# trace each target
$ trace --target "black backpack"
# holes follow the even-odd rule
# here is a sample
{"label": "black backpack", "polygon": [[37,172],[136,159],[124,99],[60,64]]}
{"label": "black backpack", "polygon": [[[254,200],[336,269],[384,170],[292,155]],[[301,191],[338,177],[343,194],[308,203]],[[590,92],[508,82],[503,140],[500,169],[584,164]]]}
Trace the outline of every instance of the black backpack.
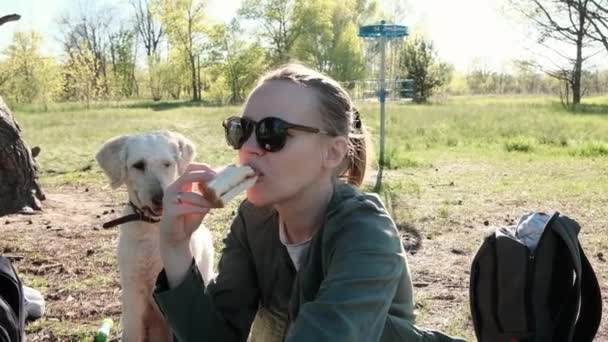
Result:
{"label": "black backpack", "polygon": [[566,342],[588,342],[592,341],[598,329],[602,313],[602,300],[596,276],[577,239],[580,226],[572,219],[555,212],[547,221],[534,252],[507,232],[505,228],[496,229],[487,236],[474,257],[470,277],[470,305],[476,337],[481,342],[537,342],[541,341]]}
{"label": "black backpack", "polygon": [[21,282],[11,263],[6,257],[0,256],[0,342],[20,342],[24,340],[24,331],[25,319],[24,300]]}

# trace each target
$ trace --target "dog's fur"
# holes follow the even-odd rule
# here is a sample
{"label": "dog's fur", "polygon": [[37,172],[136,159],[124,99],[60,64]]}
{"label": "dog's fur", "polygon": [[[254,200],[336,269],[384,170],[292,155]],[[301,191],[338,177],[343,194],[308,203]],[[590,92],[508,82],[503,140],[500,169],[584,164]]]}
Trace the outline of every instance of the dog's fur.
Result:
{"label": "dog's fur", "polygon": [[[158,219],[162,212],[162,204],[163,190],[182,173],[195,156],[195,150],[191,141],[177,133],[163,131],[133,135],[119,136],[107,141],[96,155],[97,162],[109,178],[113,188],[126,184],[130,201],[149,216]],[[163,319],[153,299],[152,294],[157,276],[163,267],[159,251],[159,223],[149,223],[141,221],[134,221],[121,225],[117,254],[122,290],[122,341],[128,342],[155,341],[171,341],[171,334],[167,324]],[[190,247],[206,284],[213,276],[213,261],[214,253],[211,233],[202,225],[191,237]],[[124,207],[123,215],[133,214],[133,209],[128,205]]]}

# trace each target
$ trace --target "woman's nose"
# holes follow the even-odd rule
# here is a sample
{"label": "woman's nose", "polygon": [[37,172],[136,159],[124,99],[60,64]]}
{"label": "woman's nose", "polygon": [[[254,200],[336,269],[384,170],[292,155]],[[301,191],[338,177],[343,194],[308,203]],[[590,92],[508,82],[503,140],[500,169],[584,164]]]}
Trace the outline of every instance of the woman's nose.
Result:
{"label": "woman's nose", "polygon": [[249,154],[261,154],[264,152],[259,146],[256,139],[256,134],[257,133],[253,132],[252,133],[242,145],[240,151]]}

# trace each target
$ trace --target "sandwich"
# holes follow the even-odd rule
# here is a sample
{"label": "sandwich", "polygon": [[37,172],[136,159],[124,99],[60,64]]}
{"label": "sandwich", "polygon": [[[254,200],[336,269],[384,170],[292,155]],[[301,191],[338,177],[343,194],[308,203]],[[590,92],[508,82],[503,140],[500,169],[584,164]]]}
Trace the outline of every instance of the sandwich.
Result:
{"label": "sandwich", "polygon": [[241,193],[245,191],[250,187],[254,185],[257,180],[256,172],[250,166],[242,166],[230,165],[218,173],[214,179],[205,184],[201,184],[202,192],[205,199],[211,203],[214,208],[223,208],[228,202]]}

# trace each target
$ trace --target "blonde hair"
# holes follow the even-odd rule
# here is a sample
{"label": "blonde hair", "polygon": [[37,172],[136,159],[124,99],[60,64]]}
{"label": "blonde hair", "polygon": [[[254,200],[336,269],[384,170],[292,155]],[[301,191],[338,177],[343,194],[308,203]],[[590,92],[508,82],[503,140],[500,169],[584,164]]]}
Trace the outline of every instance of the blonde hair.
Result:
{"label": "blonde hair", "polygon": [[337,136],[343,136],[348,138],[348,153],[335,174],[340,178],[346,178],[347,183],[357,186],[362,185],[367,167],[367,148],[369,144],[365,130],[361,122],[360,115],[349,94],[337,81],[326,75],[300,64],[290,63],[269,72],[260,79],[258,87],[264,83],[275,80],[290,81],[315,90],[319,100],[319,110],[326,129],[330,134]]}

